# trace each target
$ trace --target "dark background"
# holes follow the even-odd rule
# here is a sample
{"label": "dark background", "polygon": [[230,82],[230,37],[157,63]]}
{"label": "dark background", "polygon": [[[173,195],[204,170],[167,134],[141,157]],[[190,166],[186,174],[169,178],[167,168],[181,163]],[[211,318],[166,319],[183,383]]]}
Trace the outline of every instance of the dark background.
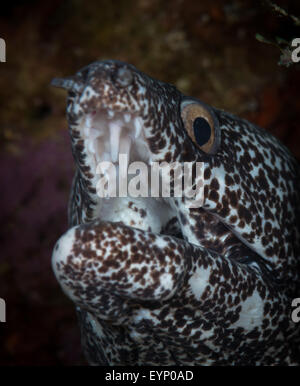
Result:
{"label": "dark background", "polygon": [[[281,17],[261,1],[241,1],[135,0],[67,1],[6,1],[0,8],[0,37],[6,40],[6,63],[0,63],[0,296],[7,303],[7,323],[0,323],[0,365],[65,365],[86,363],[81,353],[79,334],[74,308],[59,288],[51,269],[51,252],[56,241],[67,228],[66,210],[73,168],[65,115],[65,93],[48,86],[51,78],[73,74],[83,66],[100,59],[117,59],[127,61],[154,77],[175,84],[183,93],[200,98],[207,103],[244,117],[266,128],[283,141],[300,161],[300,110],[300,64],[293,64],[288,67],[278,65],[281,53],[278,47],[260,42],[254,38],[257,32],[271,41],[278,36],[288,41],[300,35],[300,30],[287,18]],[[296,1],[277,1],[292,14],[300,16],[300,3]]]}

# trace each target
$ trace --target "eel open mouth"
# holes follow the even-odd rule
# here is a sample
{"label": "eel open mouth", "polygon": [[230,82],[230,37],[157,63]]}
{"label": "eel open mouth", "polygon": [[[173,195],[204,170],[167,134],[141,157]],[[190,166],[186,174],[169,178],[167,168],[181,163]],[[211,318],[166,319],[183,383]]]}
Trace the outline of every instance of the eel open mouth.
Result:
{"label": "eel open mouth", "polygon": [[[80,125],[80,135],[84,142],[84,150],[91,164],[96,168],[92,171],[95,175],[94,186],[97,192],[98,197],[105,198],[95,210],[93,218],[99,218],[114,222],[119,221],[125,224],[145,230],[150,230],[160,233],[170,234],[174,232],[179,237],[178,229],[173,230],[175,219],[171,207],[163,197],[151,197],[151,180],[150,176],[151,160],[151,153],[146,140],[143,119],[136,113],[131,113],[127,111],[120,111],[101,107],[85,114]],[[129,167],[131,163],[137,161],[143,163],[146,169],[147,189],[147,196],[131,195],[130,182],[137,174],[131,174]],[[122,189],[118,184],[119,175],[126,169],[126,196],[119,194]],[[110,174],[104,166],[98,167],[102,162],[108,162],[114,165],[116,174]],[[104,193],[98,186],[102,174],[106,177],[107,186]],[[110,188],[111,179],[116,177],[116,190]],[[127,165],[120,165],[124,158],[120,158],[120,155],[126,155]],[[158,194],[161,195],[161,189]]]}
{"label": "eel open mouth", "polygon": [[88,155],[94,157],[96,164],[103,161],[109,161],[116,165],[118,164],[120,154],[126,155],[128,162],[141,161],[148,164],[150,159],[150,155],[148,146],[144,136],[143,125],[143,119],[135,114],[127,112],[118,112],[111,109],[100,109],[99,111],[95,110],[90,113],[86,114],[84,121],[84,126],[81,132],[82,138],[84,139],[86,151]]}

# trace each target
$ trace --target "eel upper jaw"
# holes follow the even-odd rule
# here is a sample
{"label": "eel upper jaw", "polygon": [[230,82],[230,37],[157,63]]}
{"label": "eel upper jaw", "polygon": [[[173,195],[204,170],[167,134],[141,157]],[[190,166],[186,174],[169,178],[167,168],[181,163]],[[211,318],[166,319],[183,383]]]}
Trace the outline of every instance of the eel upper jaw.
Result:
{"label": "eel upper jaw", "polygon": [[[144,122],[142,118],[142,112],[136,100],[134,109],[130,109],[127,101],[120,101],[116,104],[106,103],[109,98],[108,94],[111,86],[104,86],[104,93],[103,95],[84,82],[77,76],[62,78],[54,78],[51,83],[52,86],[62,88],[68,91],[72,101],[67,110],[68,115],[80,117],[75,125],[70,125],[71,136],[84,141],[84,147],[83,152],[89,161],[89,166],[93,165],[92,170],[99,162],[106,161],[110,161],[117,166],[119,159],[119,154],[125,154],[128,158],[128,162],[141,161],[150,164],[151,153],[144,134]],[[93,96],[90,100],[85,100],[84,95],[88,88]],[[90,171],[95,175],[95,170]],[[87,108],[86,101],[90,107]]]}

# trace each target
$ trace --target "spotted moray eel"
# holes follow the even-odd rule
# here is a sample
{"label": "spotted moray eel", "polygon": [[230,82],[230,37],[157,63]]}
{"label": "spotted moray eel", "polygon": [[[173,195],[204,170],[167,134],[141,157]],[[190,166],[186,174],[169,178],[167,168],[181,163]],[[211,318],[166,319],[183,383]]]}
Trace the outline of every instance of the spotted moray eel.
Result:
{"label": "spotted moray eel", "polygon": [[[285,146],[267,132],[251,123],[182,94],[172,85],[153,79],[129,64],[118,61],[96,61],[70,77],[53,79],[52,85],[68,90],[67,115],[76,170],[69,203],[69,229],[57,242],[53,252],[52,263],[55,274],[64,292],[76,305],[81,331],[83,349],[90,364],[115,365],[294,365],[299,363],[299,326],[291,320],[291,300],[300,295],[299,274],[300,185],[298,164]],[[116,163],[116,155],[129,154],[130,162],[140,160],[150,166],[154,162],[204,162],[203,206],[189,209],[183,198],[126,197],[103,199],[97,193],[96,187],[100,177],[96,172],[97,163],[104,159]]]}

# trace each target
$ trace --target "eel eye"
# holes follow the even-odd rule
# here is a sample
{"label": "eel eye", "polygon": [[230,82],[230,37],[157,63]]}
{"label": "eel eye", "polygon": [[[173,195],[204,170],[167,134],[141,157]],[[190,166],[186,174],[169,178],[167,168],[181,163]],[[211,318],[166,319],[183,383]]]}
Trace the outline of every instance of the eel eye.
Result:
{"label": "eel eye", "polygon": [[216,152],[219,142],[219,128],[217,120],[215,116],[211,110],[206,106],[200,102],[192,101],[184,101],[181,106],[181,116],[186,130],[188,134],[194,143],[199,148],[206,153],[212,154]]}

